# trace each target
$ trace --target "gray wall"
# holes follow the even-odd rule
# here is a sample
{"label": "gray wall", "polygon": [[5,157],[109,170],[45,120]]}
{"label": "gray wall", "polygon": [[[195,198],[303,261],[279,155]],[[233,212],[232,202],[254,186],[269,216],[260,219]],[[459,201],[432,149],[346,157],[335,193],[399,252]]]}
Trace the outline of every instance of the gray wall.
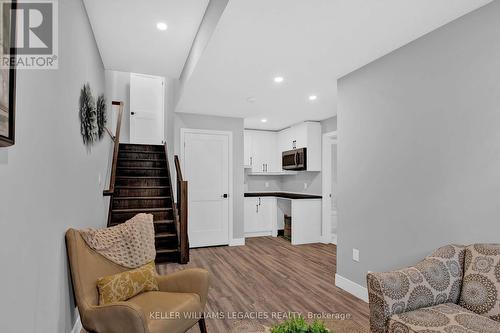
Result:
{"label": "gray wall", "polygon": [[104,226],[107,204],[102,195],[104,184],[98,185],[98,177],[106,178],[112,141],[107,137],[89,151],[84,147],[80,133],[78,110],[79,93],[83,84],[88,81],[95,94],[104,92],[104,70],[83,5],[81,0],[59,0],[59,70],[19,70],[17,86],[16,143],[12,148],[0,148],[0,238],[2,271],[0,284],[4,286],[0,300],[0,331],[21,333],[42,332],[70,332],[75,318],[74,306],[70,285],[64,237],[65,231],[71,227],[79,228]]}
{"label": "gray wall", "polygon": [[234,238],[242,238],[244,234],[243,209],[244,187],[244,174],[242,162],[244,160],[243,153],[243,129],[244,127],[242,118],[237,118],[197,115],[195,114],[176,113],[174,125],[175,129],[174,135],[175,147],[175,153],[180,154],[180,128],[203,129],[229,131],[233,132],[233,198],[234,202],[233,211],[233,234]]}
{"label": "gray wall", "polygon": [[333,116],[333,117],[321,121],[322,129],[322,133],[326,133],[336,131],[337,129],[337,116]]}
{"label": "gray wall", "polygon": [[[450,243],[499,242],[500,228],[500,80],[500,2],[496,1],[402,48],[339,80],[339,191],[338,274],[363,285],[367,270],[384,271],[414,263],[437,247]],[[353,247],[360,249],[360,262],[356,263],[351,259]]]}

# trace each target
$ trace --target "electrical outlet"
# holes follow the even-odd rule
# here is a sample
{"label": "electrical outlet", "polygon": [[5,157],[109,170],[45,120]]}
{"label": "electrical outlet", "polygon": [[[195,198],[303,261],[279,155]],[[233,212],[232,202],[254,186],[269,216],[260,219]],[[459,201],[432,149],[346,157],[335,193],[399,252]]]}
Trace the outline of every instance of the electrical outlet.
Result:
{"label": "electrical outlet", "polygon": [[269,182],[265,182],[265,187],[268,188],[269,186]]}
{"label": "electrical outlet", "polygon": [[304,183],[304,189],[305,191],[308,187],[308,184],[306,183]]}
{"label": "electrical outlet", "polygon": [[353,256],[352,254],[353,261],[358,262],[360,261],[360,254],[358,249],[353,248]]}

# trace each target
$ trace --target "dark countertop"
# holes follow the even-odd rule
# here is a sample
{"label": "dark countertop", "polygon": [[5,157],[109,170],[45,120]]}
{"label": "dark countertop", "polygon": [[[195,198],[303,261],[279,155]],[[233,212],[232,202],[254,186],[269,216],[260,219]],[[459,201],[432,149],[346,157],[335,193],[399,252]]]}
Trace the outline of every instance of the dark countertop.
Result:
{"label": "dark countertop", "polygon": [[277,197],[289,199],[320,199],[323,197],[319,195],[303,194],[299,193],[281,192],[247,192],[243,195],[246,197]]}

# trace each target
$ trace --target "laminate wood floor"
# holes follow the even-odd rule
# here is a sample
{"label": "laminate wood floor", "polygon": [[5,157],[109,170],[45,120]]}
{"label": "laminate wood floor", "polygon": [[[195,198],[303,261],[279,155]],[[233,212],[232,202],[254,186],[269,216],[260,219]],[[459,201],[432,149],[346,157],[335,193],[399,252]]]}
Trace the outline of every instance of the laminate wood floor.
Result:
{"label": "laminate wood floor", "polygon": [[[159,274],[167,274],[175,271],[193,267],[200,267],[209,270],[211,277],[211,283],[206,311],[215,313],[219,312],[227,314],[237,312],[255,315],[258,311],[268,313],[268,318],[250,320],[266,326],[271,326],[281,321],[271,316],[273,312],[279,314],[291,311],[300,312],[307,316],[308,312],[322,314],[347,314],[351,320],[368,331],[368,305],[362,301],[336,287],[334,281],[336,266],[336,249],[335,245],[316,244],[293,246],[282,238],[261,237],[246,239],[246,245],[237,247],[216,247],[195,249],[191,250],[191,261],[188,265],[170,264],[158,265]],[[234,326],[242,321],[238,319],[207,319],[207,328],[210,333],[221,333],[234,331]],[[190,332],[200,332],[196,325]]]}

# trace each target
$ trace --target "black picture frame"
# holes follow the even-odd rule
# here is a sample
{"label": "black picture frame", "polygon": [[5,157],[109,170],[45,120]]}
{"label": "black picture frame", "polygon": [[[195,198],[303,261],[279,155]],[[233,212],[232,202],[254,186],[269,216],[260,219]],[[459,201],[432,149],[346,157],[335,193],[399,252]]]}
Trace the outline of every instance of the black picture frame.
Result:
{"label": "black picture frame", "polygon": [[[7,136],[0,134],[0,147],[6,147],[11,146],[15,144],[15,126],[16,92],[16,66],[11,64],[8,70],[9,71],[8,98],[8,110],[6,110],[8,114],[8,134]],[[9,38],[10,42],[8,55],[11,60],[16,58],[15,40],[16,32],[16,18],[14,14],[12,14],[17,7],[17,0],[13,0],[9,3],[4,6],[10,6],[10,27]]]}

